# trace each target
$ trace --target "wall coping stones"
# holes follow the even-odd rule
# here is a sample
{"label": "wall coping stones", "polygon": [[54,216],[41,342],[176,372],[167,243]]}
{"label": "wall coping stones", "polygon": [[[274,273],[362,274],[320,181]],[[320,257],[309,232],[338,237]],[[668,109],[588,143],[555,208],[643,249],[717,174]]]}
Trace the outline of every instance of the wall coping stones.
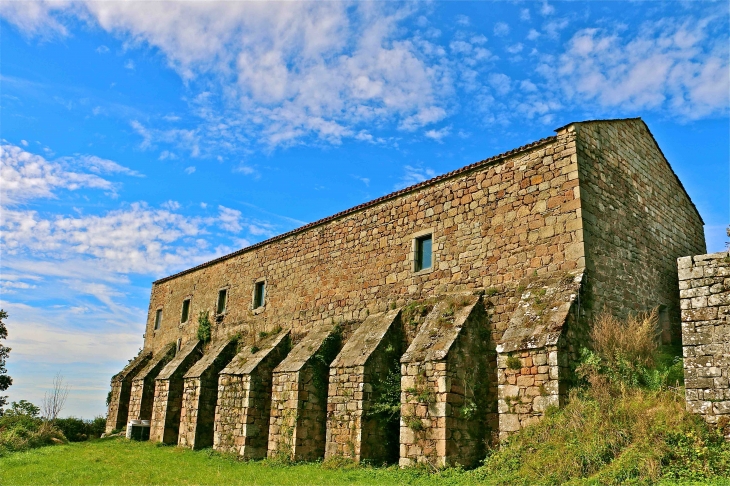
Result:
{"label": "wall coping stones", "polygon": [[233,341],[228,339],[224,339],[211,343],[209,348],[202,358],[196,362],[184,376],[185,379],[192,378],[199,378],[212,366],[219,356],[229,349],[231,345],[236,345]]}
{"label": "wall coping stones", "polygon": [[340,352],[329,367],[333,368],[360,366],[364,366],[397,318],[402,309],[395,309],[387,312],[369,315],[365,320],[357,329],[348,340]]}
{"label": "wall coping stones", "polygon": [[245,375],[253,373],[256,368],[269,354],[274,349],[285,339],[289,338],[291,330],[280,330],[277,334],[265,338],[257,344],[259,350],[252,354],[249,347],[239,352],[228,365],[219,373],[222,375]]}
{"label": "wall coping stones", "polygon": [[297,372],[301,370],[320,348],[326,339],[333,331],[333,325],[325,325],[317,329],[312,331],[304,337],[302,341],[296,345],[282,362],[274,369],[274,373]]}
{"label": "wall coping stones", "polygon": [[146,366],[134,377],[134,381],[143,380],[147,378],[149,374],[153,372],[162,361],[168,359],[175,356],[175,352],[176,346],[173,342],[166,347],[161,350],[153,356]]}
{"label": "wall coping stones", "polygon": [[152,352],[148,350],[143,350],[139,355],[132,360],[118,373],[112,377],[112,382],[117,381],[122,381],[127,378],[130,377],[134,379],[139,372],[147,365],[146,361],[152,358]]}
{"label": "wall coping stones", "polygon": [[563,273],[559,275],[553,274],[547,277],[531,282],[522,294],[516,309],[513,313],[508,327],[497,345],[497,353],[507,353],[517,350],[535,349],[557,345],[562,333],[565,322],[572,305],[578,297],[584,277],[583,268],[572,272]]}
{"label": "wall coping stones", "polygon": [[159,380],[170,380],[172,377],[187,357],[202,348],[203,341],[195,340],[187,343],[178,351],[173,359],[161,370],[156,379]]}
{"label": "wall coping stones", "polygon": [[[480,300],[480,295],[469,292],[448,295],[436,304],[425,320],[411,344],[401,358],[401,363],[442,361],[446,358],[451,347],[457,339],[473,308]],[[447,323],[442,317],[446,313],[453,312],[453,324]],[[464,299],[463,306],[456,308],[451,299]]]}

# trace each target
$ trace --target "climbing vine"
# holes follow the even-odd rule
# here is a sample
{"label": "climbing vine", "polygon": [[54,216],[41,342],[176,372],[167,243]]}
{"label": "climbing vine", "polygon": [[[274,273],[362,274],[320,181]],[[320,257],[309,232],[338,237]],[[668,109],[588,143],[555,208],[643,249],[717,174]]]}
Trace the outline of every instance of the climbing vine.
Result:
{"label": "climbing vine", "polygon": [[211,325],[208,311],[201,311],[198,318],[198,323],[197,338],[205,343],[209,342],[211,339]]}

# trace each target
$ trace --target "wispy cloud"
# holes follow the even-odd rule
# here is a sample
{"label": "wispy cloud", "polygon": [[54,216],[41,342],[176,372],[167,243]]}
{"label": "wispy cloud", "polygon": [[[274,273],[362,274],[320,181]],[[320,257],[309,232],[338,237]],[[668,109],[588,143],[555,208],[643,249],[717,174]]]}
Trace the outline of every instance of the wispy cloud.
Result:
{"label": "wispy cloud", "polygon": [[394,187],[396,190],[411,186],[419,183],[434,177],[438,174],[433,169],[417,166],[406,165],[404,168],[404,173],[400,180]]}

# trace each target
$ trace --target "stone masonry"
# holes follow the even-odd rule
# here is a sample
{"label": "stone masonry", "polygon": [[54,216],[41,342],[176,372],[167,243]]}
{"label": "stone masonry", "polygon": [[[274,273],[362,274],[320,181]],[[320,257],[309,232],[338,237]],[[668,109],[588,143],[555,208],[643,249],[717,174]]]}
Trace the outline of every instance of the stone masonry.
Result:
{"label": "stone masonry", "polygon": [[682,329],[686,399],[688,411],[700,414],[711,424],[719,424],[726,432],[730,440],[730,368],[730,252],[717,253],[678,258],[678,270],[682,311]]}
{"label": "stone masonry", "polygon": [[183,400],[181,412],[178,445],[195,449],[200,449],[213,446],[214,438],[214,421],[218,395],[218,386],[219,374],[234,357],[237,344],[237,340],[222,340],[210,344],[201,359],[191,367],[189,371],[184,375]]}
{"label": "stone masonry", "polygon": [[291,348],[289,331],[279,330],[272,335],[265,337],[250,348],[246,347],[236,355],[230,364],[220,372],[218,398],[214,429],[214,449],[221,452],[231,453],[239,456],[243,459],[264,459],[267,455],[272,388],[273,370],[286,356]]}
{"label": "stone masonry", "polygon": [[330,364],[340,349],[340,332],[332,326],[324,326],[309,333],[274,370],[273,375],[268,450],[268,457],[282,456],[295,461],[312,460],[323,457],[325,449],[325,433],[327,405],[327,389]]}
{"label": "stone masonry", "polygon": [[[213,425],[214,447],[251,458],[282,453],[298,460],[335,456],[416,463],[476,465],[488,446],[540,418],[548,407],[562,405],[593,316],[603,308],[621,319],[630,313],[658,308],[666,342],[680,341],[680,305],[676,258],[706,253],[702,219],[642,119],[576,122],[557,129],[555,135],[409,187],[155,282],[152,287],[143,352],[155,355],[132,381],[128,418],[147,417],[144,389],[160,370],[161,357],[171,341],[186,349],[198,339],[195,319],[180,322],[183,302],[190,317],[209,312],[213,343],[239,337],[239,357],[248,349],[252,364],[219,372],[217,413]],[[402,331],[398,340],[389,331],[361,348],[374,350],[363,366],[324,358],[319,350],[327,331],[343,325],[342,341],[334,352],[365,335],[378,336],[380,321],[368,317],[400,310]],[[371,367],[380,386],[400,372],[401,392],[398,458],[389,435],[375,448],[378,414],[368,409],[389,410],[376,388],[366,387]],[[285,332],[296,345],[291,351],[277,345],[263,350],[261,337]],[[109,417],[124,409],[125,394],[114,392]],[[419,247],[429,241],[431,265],[421,269]],[[201,402],[186,401],[184,417],[198,416]],[[262,284],[265,289],[263,302],[253,298]],[[220,295],[225,296],[226,306],[216,313]],[[172,421],[164,434],[178,436]],[[270,409],[259,405],[268,393]],[[401,368],[391,364],[401,358]]]}
{"label": "stone masonry", "polygon": [[155,381],[154,399],[150,427],[150,440],[170,444],[178,444],[178,439],[182,404],[183,398],[184,376],[191,367],[201,358],[203,343],[199,341],[191,341],[181,348],[174,357],[160,372]]}
{"label": "stone masonry", "polygon": [[137,374],[147,365],[152,356],[150,351],[143,351],[129,363],[123,370],[112,378],[111,383],[111,400],[106,422],[105,432],[110,433],[115,429],[120,430],[126,427],[128,420],[130,399],[131,395],[132,381]]}
{"label": "stone masonry", "polygon": [[381,384],[390,378],[388,374],[394,366],[399,367],[398,362],[402,353],[402,323],[400,317],[400,308],[369,316],[352,335],[330,367],[327,412],[326,448],[325,459],[335,456],[347,457],[359,462],[364,459],[379,463],[398,460],[398,445],[396,424],[390,425],[384,416],[371,413],[373,404],[380,403],[382,391]]}
{"label": "stone masonry", "polygon": [[478,295],[456,295],[448,297],[436,305],[426,319],[415,338],[401,359],[402,378],[401,389],[400,466],[406,466],[425,461],[436,467],[460,465],[468,467],[476,465],[484,456],[489,430],[487,399],[488,384],[482,380],[487,373],[486,344],[490,340],[486,314],[482,300]]}
{"label": "stone masonry", "polygon": [[[175,355],[176,349],[174,344],[170,344],[159,351],[152,357],[144,368],[134,376],[130,392],[129,407],[129,420],[151,420],[155,389],[155,380],[158,374]],[[112,402],[110,408],[112,408],[115,402]]]}

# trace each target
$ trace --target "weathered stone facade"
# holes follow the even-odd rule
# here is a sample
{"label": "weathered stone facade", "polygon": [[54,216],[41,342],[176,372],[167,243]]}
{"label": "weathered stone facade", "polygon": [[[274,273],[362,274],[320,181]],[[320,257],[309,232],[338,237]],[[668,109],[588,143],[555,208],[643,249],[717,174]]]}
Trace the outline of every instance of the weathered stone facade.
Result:
{"label": "weathered stone facade", "polygon": [[686,397],[688,410],[702,415],[710,424],[722,424],[730,436],[730,351],[730,252],[717,253],[678,258],[678,269],[682,314],[682,330]]}
{"label": "weathered stone facade", "polygon": [[219,374],[231,360],[234,356],[237,345],[237,340],[223,340],[210,344],[203,357],[191,367],[184,377],[183,398],[180,419],[180,428],[178,440],[178,445],[198,449],[214,446],[214,425],[215,412],[218,400],[218,388]]}
{"label": "weathered stone facade", "polygon": [[[151,420],[155,391],[155,380],[158,374],[164,367],[175,355],[176,349],[174,345],[168,345],[156,353],[142,370],[133,377],[130,395],[128,420]],[[114,401],[110,405],[110,409],[114,409]],[[107,432],[112,431],[108,429],[108,423],[107,422]]]}
{"label": "weathered stone facade", "polygon": [[267,456],[272,390],[273,370],[286,356],[290,349],[290,331],[280,330],[273,335],[265,338],[250,348],[243,349],[220,374],[218,397],[214,428],[214,450],[235,454],[244,459],[262,459]]}
{"label": "weathered stone facade", "polygon": [[[252,370],[220,372],[214,447],[260,458],[266,435],[268,455],[282,453],[301,459],[344,454],[357,460],[390,456],[371,447],[370,407],[380,399],[367,381],[385,372],[384,348],[404,352],[401,363],[401,417],[398,458],[403,465],[426,460],[435,464],[474,464],[488,445],[539,418],[547,407],[562,404],[592,313],[604,308],[619,316],[661,306],[666,340],[677,339],[679,326],[679,288],[674,261],[680,256],[705,252],[702,220],[641,119],[578,122],[559,128],[556,135],[438,177],[153,283],[144,350],[155,353],[171,342],[195,342],[198,324],[191,319],[180,323],[182,301],[189,301],[188,315],[210,312],[214,343],[240,335],[241,346],[257,346],[258,335],[284,328],[295,346],[285,358],[273,349],[257,351]],[[339,323],[345,326],[343,355],[331,365],[317,351],[326,333]],[[247,393],[258,400],[271,393],[270,427],[261,427],[231,416],[243,410],[254,420]],[[360,364],[347,342],[369,335],[382,337],[363,346],[373,355]],[[379,336],[378,321],[367,317],[400,311],[401,321]],[[417,254],[423,237],[432,242],[431,267],[420,269]],[[442,313],[459,293],[472,300],[447,319]],[[425,345],[444,347],[438,358],[414,350]],[[265,301],[254,304],[255,283],[265,285]],[[225,294],[226,304],[217,314],[219,295]],[[162,315],[158,330],[154,325],[158,310]],[[472,369],[485,370],[478,376],[469,376]]]}
{"label": "weathered stone facade", "polygon": [[191,367],[201,358],[203,343],[196,340],[189,342],[178,350],[174,358],[163,368],[155,379],[154,397],[150,427],[150,440],[170,444],[177,444],[180,428],[180,421],[183,397],[184,376]]}
{"label": "weathered stone facade", "polygon": [[131,396],[132,382],[134,378],[147,364],[152,356],[151,352],[145,350],[136,357],[119,373],[112,378],[111,389],[111,398],[107,416],[107,421],[105,429],[106,433],[110,433],[114,430],[120,430],[125,428],[128,422],[129,416],[129,408]]}

